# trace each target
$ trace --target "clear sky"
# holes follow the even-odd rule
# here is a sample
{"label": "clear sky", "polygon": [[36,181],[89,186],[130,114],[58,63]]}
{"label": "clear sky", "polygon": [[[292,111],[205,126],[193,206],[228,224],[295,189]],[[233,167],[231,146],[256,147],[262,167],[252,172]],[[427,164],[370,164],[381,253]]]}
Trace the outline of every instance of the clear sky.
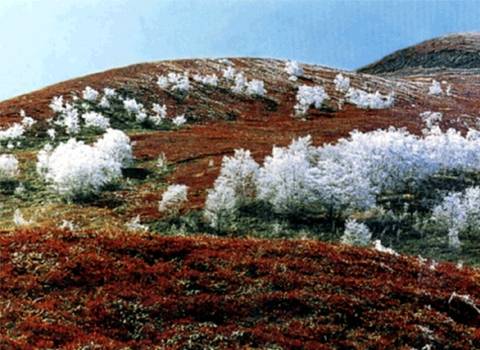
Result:
{"label": "clear sky", "polygon": [[145,0],[0,0],[0,99],[4,99],[60,81],[89,73],[134,63],[167,59],[193,57],[249,56],[284,58],[342,68],[353,69],[376,60],[397,49],[443,34],[462,31],[480,31],[480,1],[396,0]]}

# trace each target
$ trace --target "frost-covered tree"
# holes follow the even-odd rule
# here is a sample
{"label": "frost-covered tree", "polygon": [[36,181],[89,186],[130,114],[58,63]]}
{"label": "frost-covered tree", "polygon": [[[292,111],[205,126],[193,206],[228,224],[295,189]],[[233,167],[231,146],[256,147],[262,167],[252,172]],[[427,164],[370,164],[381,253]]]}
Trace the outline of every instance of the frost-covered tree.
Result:
{"label": "frost-covered tree", "polygon": [[64,108],[64,105],[63,96],[54,96],[51,101],[49,105],[50,108],[53,112],[58,113],[59,113],[63,112]]}
{"label": "frost-covered tree", "polygon": [[208,75],[204,75],[196,74],[194,75],[193,76],[193,80],[200,83],[208,86],[215,87],[218,85],[218,77],[214,74]]}
{"label": "frost-covered tree", "polygon": [[128,167],[131,163],[133,159],[133,154],[130,139],[123,131],[115,129],[109,128],[104,134],[93,146],[102,153],[107,159],[112,160],[120,164],[121,167]]}
{"label": "frost-covered tree", "polygon": [[311,139],[309,136],[293,141],[288,148],[274,147],[271,156],[266,157],[263,166],[260,170],[257,183],[257,188],[258,198],[271,204],[275,212],[282,214],[294,214],[308,211],[310,207],[318,203],[318,198],[311,192],[311,179],[309,176],[309,171],[314,163],[316,158],[316,149],[311,144]]}
{"label": "frost-covered tree", "polygon": [[27,130],[31,128],[35,123],[36,125],[36,120],[31,117],[26,115],[26,113],[23,109],[20,111],[20,115],[22,119],[21,121],[21,125]]}
{"label": "frost-covered tree", "polygon": [[213,228],[218,228],[226,224],[225,220],[233,218],[236,210],[254,200],[256,193],[256,185],[258,176],[259,166],[252,157],[249,151],[237,149],[232,157],[227,156],[223,158],[220,174],[214,184],[214,188],[209,191],[205,207],[205,216]]}
{"label": "frost-covered tree", "polygon": [[310,107],[313,106],[317,109],[321,108],[325,100],[329,99],[328,95],[325,91],[323,87],[319,86],[311,86],[303,85],[300,86],[296,95],[297,104],[294,107],[296,117],[297,116],[304,116],[307,112]]}
{"label": "frost-covered tree", "polygon": [[224,79],[231,81],[235,79],[236,71],[232,66],[228,66],[228,67],[222,70],[223,76]]}
{"label": "frost-covered tree", "polygon": [[[58,111],[58,118],[54,121],[55,125],[65,128],[66,133],[70,135],[75,135],[79,133],[81,129],[78,109],[71,104],[67,103],[60,109],[58,105],[60,99],[55,102],[55,107]],[[63,101],[63,97],[61,100]]]}
{"label": "frost-covered tree", "polygon": [[297,77],[301,77],[304,75],[304,71],[297,61],[288,61],[285,63],[285,67],[284,69],[286,73],[290,76],[289,79],[295,81],[299,78]]}
{"label": "frost-covered tree", "polygon": [[4,154],[0,155],[0,181],[10,180],[15,178],[18,174],[19,173],[18,164],[19,164],[17,159],[13,155],[7,154]]}
{"label": "frost-covered tree", "polygon": [[159,126],[163,124],[166,119],[167,115],[167,106],[165,105],[161,105],[154,103],[152,107],[152,109],[155,114],[151,115],[148,116],[148,118],[154,125]]}
{"label": "frost-covered tree", "polygon": [[169,186],[165,192],[163,193],[162,198],[159,204],[159,211],[165,213],[172,215],[177,214],[183,205],[187,200],[188,187],[185,185],[174,184]]}
{"label": "frost-covered tree", "polygon": [[370,242],[372,234],[368,227],[364,223],[360,223],[353,219],[348,219],[345,224],[345,229],[344,233],[341,238],[342,243],[348,244],[350,245],[367,246]]}
{"label": "frost-covered tree", "polygon": [[163,89],[168,89],[172,91],[175,91],[183,93],[187,93],[190,89],[190,85],[189,78],[187,73],[183,74],[173,73],[175,72],[171,72],[166,75],[158,76],[157,83],[158,86]]}
{"label": "frost-covered tree", "polygon": [[232,87],[232,91],[235,93],[243,93],[246,87],[246,80],[242,72],[239,72],[235,75],[234,80],[234,86]]}
{"label": "frost-covered tree", "polygon": [[84,100],[91,101],[91,102],[96,101],[99,95],[99,92],[89,86],[87,86],[82,92],[82,96]]}
{"label": "frost-covered tree", "polygon": [[11,141],[16,140],[22,137],[24,134],[26,130],[24,126],[19,123],[15,123],[6,129],[0,130],[0,141]]}
{"label": "frost-covered tree", "polygon": [[117,94],[116,90],[112,88],[107,87],[103,89],[104,96],[106,96],[108,98],[112,98],[117,96]]}
{"label": "frost-covered tree", "polygon": [[345,96],[348,102],[355,105],[360,108],[365,109],[387,109],[392,107],[394,103],[395,97],[393,92],[387,95],[382,95],[378,90],[374,93],[369,93],[360,89],[350,87],[347,92]]}
{"label": "frost-covered tree", "polygon": [[74,139],[70,139],[67,143],[61,143],[56,149],[49,151],[45,149],[40,152],[38,158],[37,169],[39,172],[56,192],[68,200],[72,200],[78,198],[84,198],[98,193],[107,185],[115,181],[121,177],[121,164],[105,156],[105,154],[94,147],[85,144]]}
{"label": "frost-covered tree", "polygon": [[130,141],[123,131],[108,129],[104,136],[93,145],[88,145],[73,138],[64,143],[60,143],[54,150],[49,144],[37,154],[37,171],[57,193],[68,200],[73,200],[77,198],[84,198],[99,193],[105,186],[114,182],[122,177],[121,169],[132,159]]}
{"label": "frost-covered tree", "polygon": [[427,130],[431,130],[433,127],[438,126],[438,124],[442,121],[443,117],[443,113],[439,112],[426,111],[421,113],[420,112],[420,117],[425,124]]}
{"label": "frost-covered tree", "polygon": [[350,78],[348,77],[342,76],[344,75],[340,73],[338,74],[337,74],[334,80],[335,87],[336,91],[342,92],[345,93],[349,90],[350,86]]}
{"label": "frost-covered tree", "polygon": [[82,118],[84,121],[86,127],[91,127],[96,128],[101,130],[105,130],[110,127],[110,120],[102,115],[103,114],[95,112],[91,112],[83,113]]}
{"label": "frost-covered tree", "polygon": [[136,99],[132,98],[128,98],[123,101],[123,103],[124,109],[129,113],[134,116],[135,116],[136,121],[140,123],[144,122],[147,118],[148,117],[145,108],[142,103],[137,102]]}
{"label": "frost-covered tree", "polygon": [[209,191],[206,199],[204,213],[205,218],[211,227],[219,231],[223,231],[232,224],[237,216],[238,207],[236,203],[236,196],[233,188],[229,186],[228,182],[224,179],[217,179],[214,184],[214,188]]}
{"label": "frost-covered tree", "polygon": [[98,105],[100,107],[106,109],[110,108],[111,106],[110,100],[106,96],[102,96],[100,101]]}
{"label": "frost-covered tree", "polygon": [[440,82],[436,81],[437,80],[432,80],[432,83],[429,88],[428,94],[436,96],[441,95],[443,94],[443,90],[441,86]]}
{"label": "frost-covered tree", "polygon": [[172,122],[175,126],[179,127],[183,125],[187,122],[187,120],[184,114],[177,116],[176,117],[172,119]]}
{"label": "frost-covered tree", "polygon": [[448,232],[448,242],[450,247],[459,249],[460,245],[459,235],[470,231],[474,231],[478,232],[478,228],[480,224],[480,187],[469,187],[462,193],[451,193],[444,197],[441,203],[436,206],[433,210],[432,219],[437,222],[440,226]]}
{"label": "frost-covered tree", "polygon": [[245,86],[246,88],[246,92],[248,95],[255,96],[263,96],[267,93],[264,87],[264,82],[260,80],[254,79],[253,80],[246,82]]}

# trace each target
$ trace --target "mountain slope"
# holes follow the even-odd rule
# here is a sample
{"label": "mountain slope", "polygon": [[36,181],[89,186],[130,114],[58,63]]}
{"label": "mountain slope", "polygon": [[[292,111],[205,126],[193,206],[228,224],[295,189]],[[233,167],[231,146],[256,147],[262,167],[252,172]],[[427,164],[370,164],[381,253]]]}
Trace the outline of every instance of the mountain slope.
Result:
{"label": "mountain slope", "polygon": [[[381,253],[373,249],[352,247],[304,239],[300,240],[217,238],[193,230],[196,217],[200,223],[206,194],[219,174],[222,158],[240,148],[250,149],[254,158],[261,163],[274,145],[285,146],[295,137],[311,135],[315,145],[334,142],[356,129],[366,131],[390,127],[405,128],[417,135],[426,126],[419,114],[426,111],[443,112],[441,127],[464,130],[477,124],[480,96],[480,73],[475,69],[412,68],[400,74],[375,75],[356,72],[340,72],[350,78],[352,87],[373,93],[395,94],[394,106],[383,109],[363,109],[345,101],[345,94],[336,90],[334,80],[340,70],[304,64],[305,75],[293,82],[284,71],[285,62],[271,59],[238,58],[210,60],[182,60],[140,64],[107,71],[56,84],[0,103],[0,126],[6,127],[20,120],[21,109],[38,121],[38,133],[14,151],[20,162],[22,179],[32,193],[2,187],[0,219],[0,349],[66,348],[71,349],[165,348],[170,349],[226,348],[291,349],[406,349],[426,347],[460,349],[480,348],[480,277],[478,269],[425,259]],[[54,96],[77,97],[87,85],[99,90],[109,87],[136,99],[150,109],[153,103],[166,104],[169,117],[182,114],[189,116],[187,125],[162,129],[135,127],[124,129],[134,142],[135,163],[119,187],[108,189],[92,201],[74,203],[58,200],[39,179],[34,165],[39,150],[48,140],[44,132],[52,115],[49,105]],[[232,83],[222,79],[216,88],[193,81],[190,92],[185,98],[157,86],[157,75],[171,73],[218,74],[231,63],[249,79],[263,79],[267,93],[262,97],[232,92]],[[411,238],[409,254],[448,255],[444,237],[419,237],[417,230],[404,238],[398,231],[380,234],[382,242]],[[322,109],[310,108],[305,118],[293,117],[299,85],[322,85],[331,98]],[[181,210],[182,218],[168,217],[157,208],[168,184],[184,184],[189,187],[188,202]],[[263,230],[266,237],[282,237],[282,220]],[[151,234],[127,227],[137,217],[152,229]],[[429,95],[433,79],[445,90],[450,86],[449,94]],[[168,160],[168,170],[160,174],[156,162],[163,153]],[[303,217],[293,222],[298,237],[305,238]],[[327,234],[319,237],[329,240],[340,231],[333,221]],[[465,247],[467,253],[476,258],[478,244]],[[12,219],[18,207],[28,220]],[[98,135],[87,135],[86,142],[93,142]],[[262,225],[262,217],[248,223]],[[172,233],[191,237],[163,237]],[[318,233],[325,227],[312,223]],[[28,229],[17,229],[27,221]]]}
{"label": "mountain slope", "polygon": [[[265,98],[253,98],[235,94],[222,85],[215,89],[196,84],[185,100],[181,102],[173,95],[159,88],[156,84],[157,75],[172,72],[185,72],[207,74],[221,74],[221,69],[227,66],[220,60],[183,60],[141,64],[112,70],[68,81],[0,103],[0,125],[6,125],[19,120],[19,111],[23,109],[34,118],[45,119],[53,115],[48,106],[53,96],[78,94],[88,85],[100,90],[108,86],[129,92],[148,107],[153,103],[165,103],[171,116],[186,113],[196,117],[195,123],[177,131],[140,133],[130,135],[137,145],[134,150],[137,158],[147,161],[155,159],[162,152],[177,167],[171,177],[173,181],[184,183],[191,187],[191,206],[197,208],[203,204],[206,189],[210,187],[217,175],[222,157],[237,148],[249,148],[257,160],[262,160],[265,155],[269,154],[273,145],[286,145],[297,136],[312,135],[315,144],[335,141],[355,129],[366,131],[393,126],[404,127],[413,132],[419,132],[423,126],[419,113],[428,110],[444,112],[442,126],[463,128],[464,123],[473,123],[479,106],[480,88],[480,75],[473,74],[461,75],[444,72],[400,78],[387,78],[351,72],[342,72],[351,79],[351,86],[385,94],[395,91],[395,103],[392,109],[366,110],[345,103],[340,111],[338,107],[343,95],[335,90],[333,81],[339,70],[319,66],[305,65],[305,77],[296,82],[289,81],[284,69],[284,61],[242,58],[229,60],[250,79],[260,79],[264,81],[268,92]],[[331,98],[330,111],[310,109],[307,120],[293,119],[293,110],[297,88],[301,84],[324,86]],[[451,96],[432,96],[427,93],[433,79],[447,82],[453,86]],[[155,215],[158,196],[148,194],[146,198],[138,199],[143,207],[133,211],[143,215]],[[213,161],[214,166],[206,166]]]}

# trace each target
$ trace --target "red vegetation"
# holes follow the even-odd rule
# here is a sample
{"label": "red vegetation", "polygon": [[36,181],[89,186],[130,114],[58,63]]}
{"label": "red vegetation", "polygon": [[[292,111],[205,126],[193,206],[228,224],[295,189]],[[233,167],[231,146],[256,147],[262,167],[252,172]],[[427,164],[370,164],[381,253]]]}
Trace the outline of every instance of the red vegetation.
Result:
{"label": "red vegetation", "polygon": [[469,295],[474,302],[480,302],[480,273],[470,268],[458,269],[450,264],[439,264],[434,271],[414,258],[392,256],[365,249],[345,247],[310,241],[275,241],[242,239],[188,238],[172,238],[124,234],[78,233],[36,230],[1,234],[0,242],[0,349],[26,349],[49,348],[75,349],[84,348],[118,349],[125,346],[135,349],[152,348],[157,345],[167,349],[198,349],[214,346],[220,348],[263,348],[277,346],[288,349],[368,349],[418,348],[430,343],[436,348],[471,349],[480,347],[480,318],[478,314],[465,312],[467,305],[448,303],[452,292]]}

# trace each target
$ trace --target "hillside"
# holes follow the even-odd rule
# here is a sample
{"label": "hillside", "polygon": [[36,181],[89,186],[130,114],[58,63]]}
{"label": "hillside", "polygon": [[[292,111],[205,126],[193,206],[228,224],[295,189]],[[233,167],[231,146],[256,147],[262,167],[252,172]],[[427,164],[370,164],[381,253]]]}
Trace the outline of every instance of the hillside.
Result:
{"label": "hillside", "polygon": [[[377,90],[385,94],[395,90],[396,101],[392,109],[366,110],[345,104],[342,110],[338,110],[337,105],[341,95],[335,91],[333,81],[339,70],[317,66],[304,65],[305,77],[296,82],[289,81],[284,69],[284,62],[276,60],[239,58],[231,60],[237,69],[241,69],[249,79],[260,79],[265,82],[268,93],[265,98],[252,98],[236,95],[224,87],[212,89],[198,85],[181,104],[173,95],[158,88],[155,82],[158,75],[174,71],[207,74],[218,73],[225,65],[216,60],[186,60],[141,64],[112,70],[61,83],[0,103],[0,122],[5,125],[19,120],[19,110],[24,109],[26,113],[40,119],[47,119],[52,113],[48,106],[53,96],[80,93],[87,85],[99,89],[110,87],[130,91],[140,101],[147,105],[161,100],[172,114],[190,113],[196,117],[196,121],[187,128],[165,132],[132,133],[131,138],[136,142],[134,153],[138,159],[147,161],[155,159],[163,151],[168,160],[176,166],[171,178],[171,182],[181,182],[191,187],[190,207],[197,208],[203,205],[206,189],[211,187],[218,173],[222,157],[233,152],[237,147],[250,149],[255,159],[261,160],[271,151],[272,145],[286,145],[295,137],[311,134],[315,144],[335,141],[355,129],[366,131],[393,126],[404,127],[413,132],[419,132],[423,125],[419,113],[430,110],[444,112],[443,127],[464,128],[465,124],[474,124],[480,97],[480,74],[456,74],[449,71],[401,78],[386,78],[351,72],[342,72],[350,78],[353,87]],[[296,90],[295,86],[302,83],[323,85],[331,98],[331,111],[310,110],[307,120],[292,118]],[[432,80],[446,81],[453,86],[452,96],[430,96],[427,92]],[[141,208],[131,209],[135,213],[151,216],[158,197],[149,193],[144,197],[135,199],[141,203]],[[214,166],[207,166],[210,161],[214,161]]]}
{"label": "hillside", "polygon": [[415,74],[416,72],[435,71],[440,71],[448,68],[462,70],[471,70],[480,68],[480,33],[461,33],[459,34],[453,34],[428,40],[413,46],[402,49],[395,52],[384,57],[378,61],[358,69],[359,72],[371,74],[407,75]]}
{"label": "hillside", "polygon": [[[205,348],[286,349],[480,349],[480,291],[478,226],[480,193],[480,125],[477,115],[480,105],[480,74],[469,51],[478,56],[477,35],[461,35],[431,40],[355,72],[304,64],[298,77],[285,73],[286,61],[250,58],[177,60],[139,64],[98,73],[54,85],[0,103],[0,200],[0,349],[117,349],[122,348],[201,349]],[[204,204],[210,192],[210,204],[234,207],[223,226],[207,217]],[[228,159],[242,163],[224,180],[215,182]],[[368,242],[353,242],[364,247],[339,244],[350,230]],[[165,195],[174,184],[188,186],[188,197],[179,186],[166,202]],[[237,179],[244,197],[229,198]],[[260,198],[260,191],[276,182],[281,185]],[[172,88],[168,73],[176,83],[189,86],[185,91]],[[225,70],[235,68],[236,78],[223,76]],[[345,89],[339,85],[339,77],[350,79]],[[451,230],[452,216],[463,220]],[[304,99],[307,111],[297,113]],[[308,136],[289,146],[292,139]]]}

